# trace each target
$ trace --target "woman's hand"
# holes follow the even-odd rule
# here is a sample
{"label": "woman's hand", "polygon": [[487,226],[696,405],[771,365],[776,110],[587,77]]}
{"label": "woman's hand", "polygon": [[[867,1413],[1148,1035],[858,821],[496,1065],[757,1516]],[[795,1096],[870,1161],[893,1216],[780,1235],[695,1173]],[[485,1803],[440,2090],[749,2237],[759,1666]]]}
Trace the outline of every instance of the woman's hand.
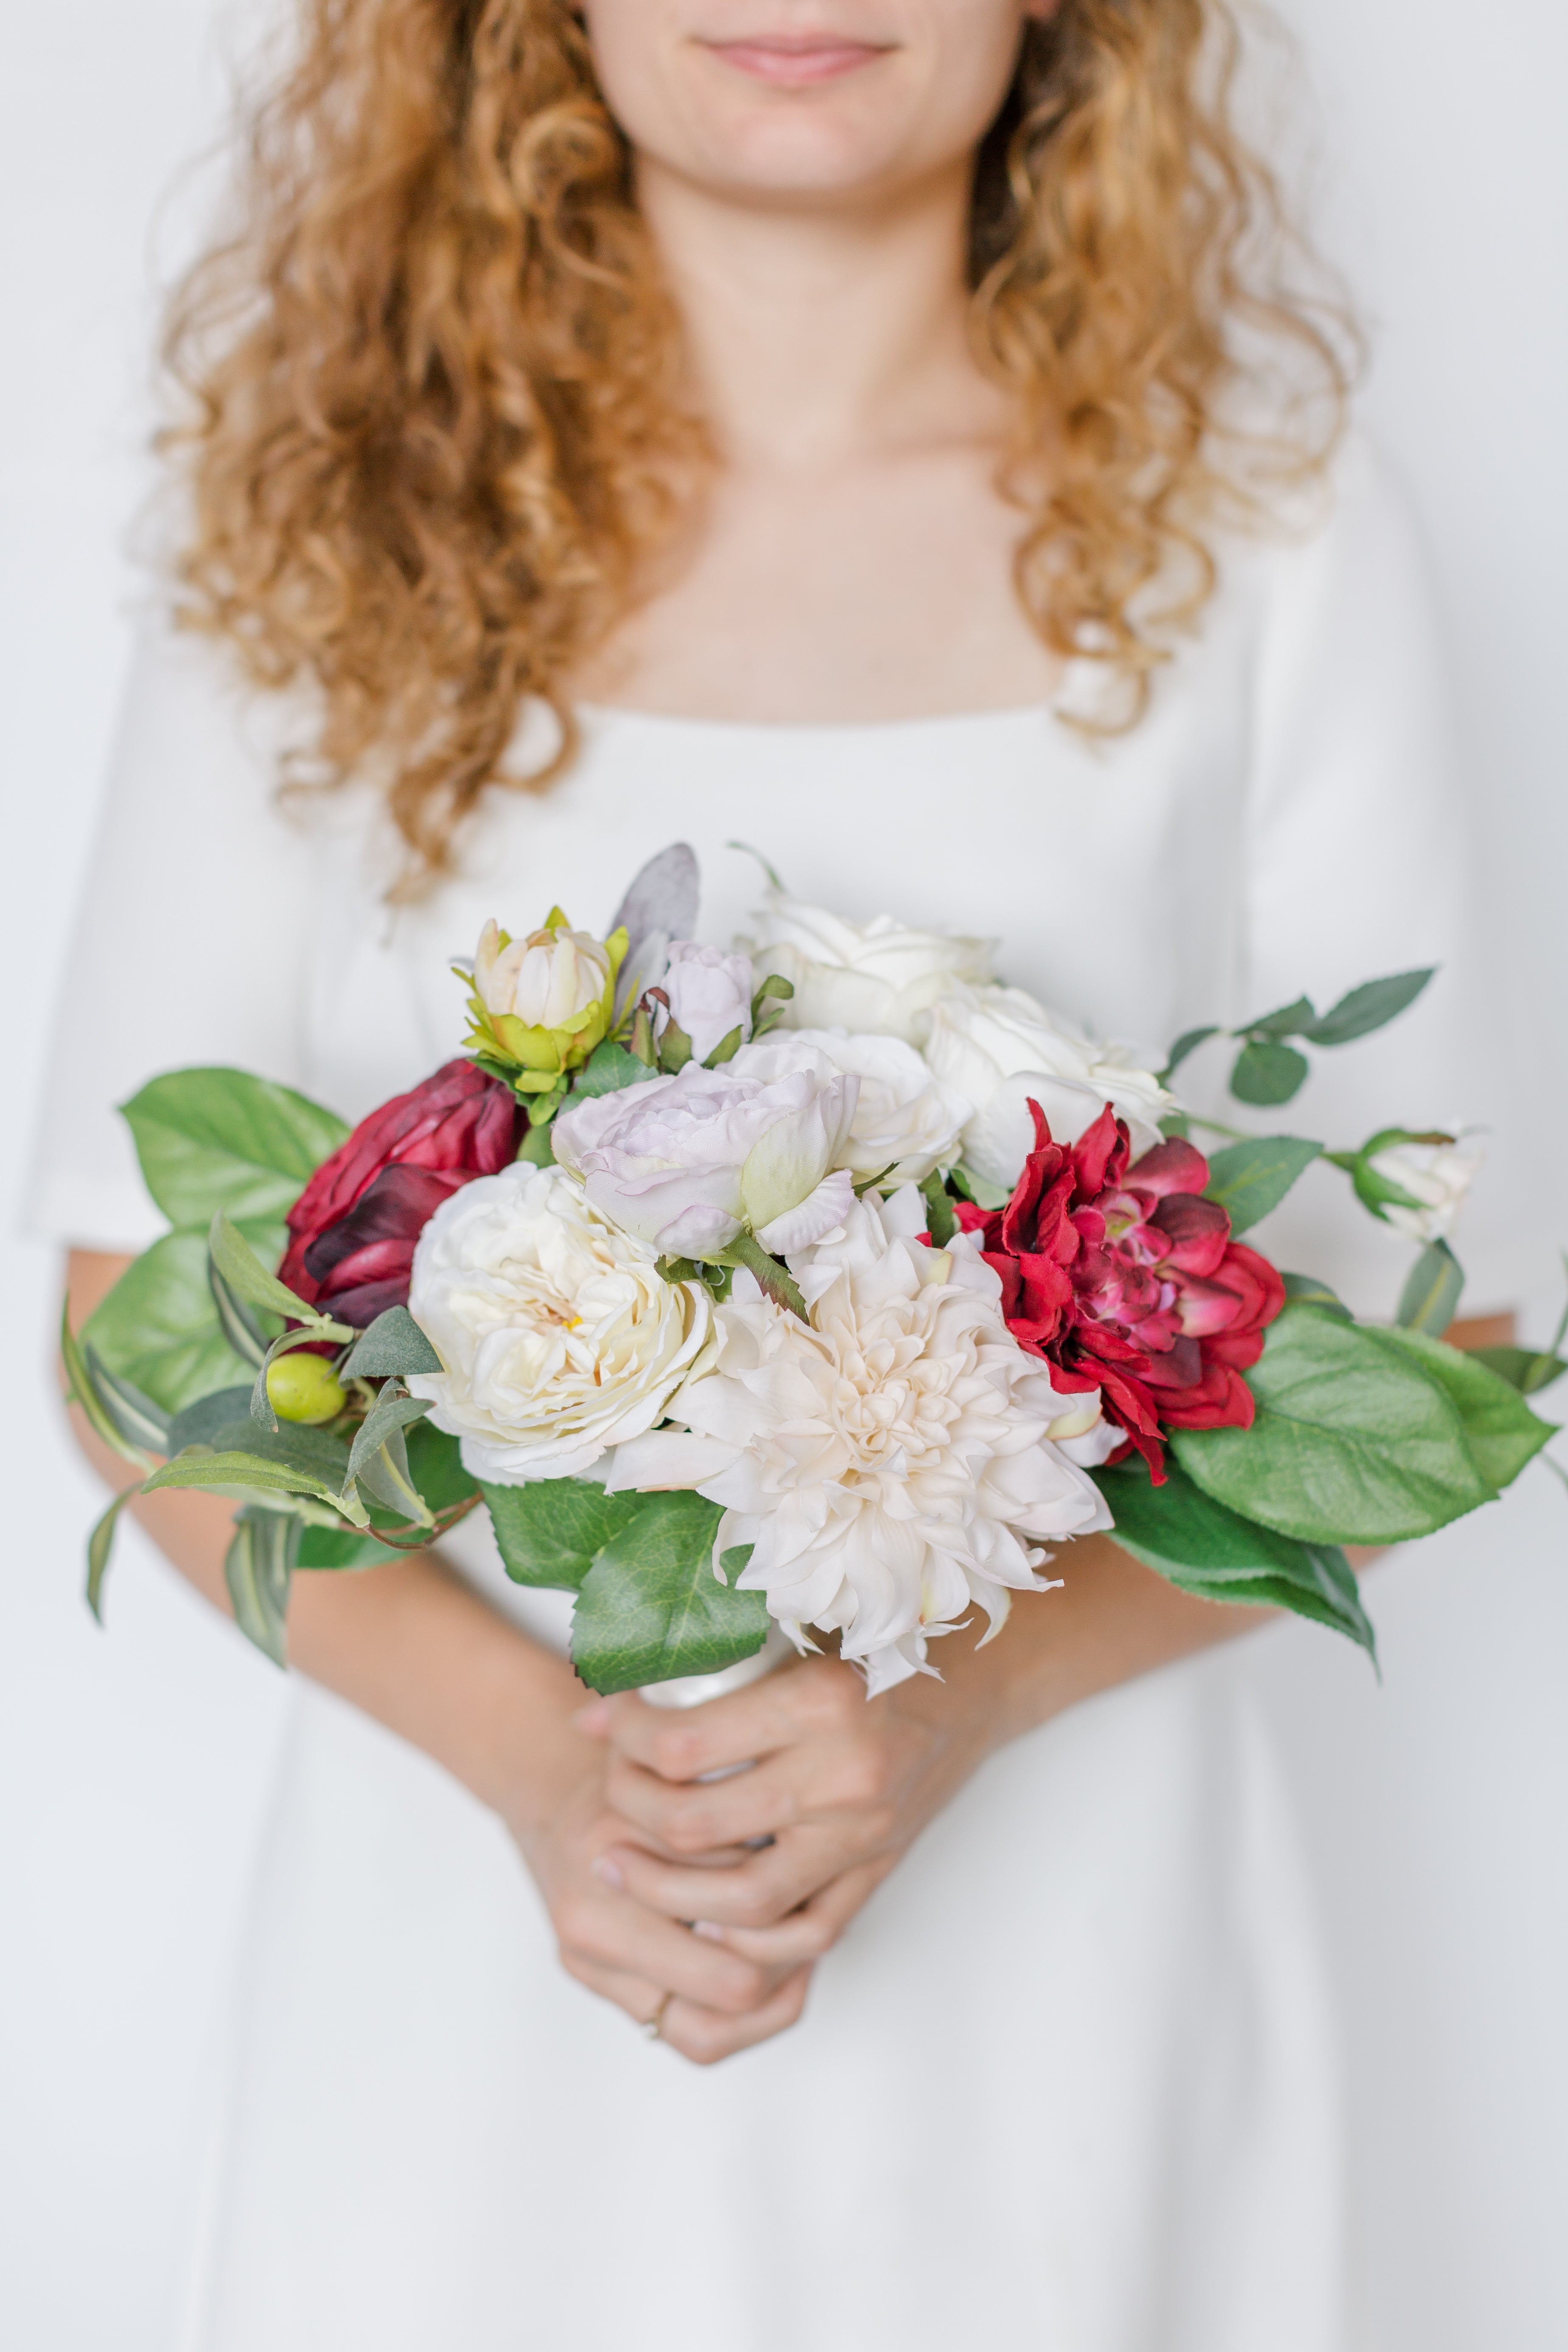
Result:
{"label": "woman's hand", "polygon": [[[660,2038],[696,2063],[711,2063],[795,2024],[804,2009],[811,1971],[803,1956],[745,1955],[699,1936],[669,1916],[647,1908],[601,1867],[603,1857],[626,1837],[626,1823],[608,1809],[605,1788],[609,1760],[605,1748],[563,1724],[559,1770],[542,1787],[536,1770],[526,1799],[506,1802],[500,1808],[552,1915],[563,1965],[573,1977],[643,2023],[660,2017]],[[710,1857],[719,1867],[746,1859],[736,1848]]]}
{"label": "woman's hand", "polygon": [[671,1921],[694,1921],[694,1940],[761,1966],[782,1969],[820,1958],[923,1828],[1005,1735],[990,1651],[942,1661],[963,1670],[942,1684],[920,1676],[868,1702],[860,1675],[834,1658],[815,1658],[691,1712],[660,1711],[630,1694],[595,1703],[576,1717],[578,1726],[608,1742],[606,1795],[622,1822],[597,1845],[593,1868],[603,1888]]}

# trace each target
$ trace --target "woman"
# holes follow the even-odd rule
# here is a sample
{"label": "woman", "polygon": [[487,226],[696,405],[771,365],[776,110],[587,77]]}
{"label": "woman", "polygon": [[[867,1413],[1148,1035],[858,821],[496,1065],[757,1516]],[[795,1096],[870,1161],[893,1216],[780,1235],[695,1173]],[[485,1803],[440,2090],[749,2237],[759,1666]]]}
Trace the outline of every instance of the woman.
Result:
{"label": "woman", "polygon": [[[1268,279],[1269,184],[1225,114],[1226,17],[1199,0],[310,0],[299,64],[257,129],[247,222],[189,289],[174,346],[190,386],[184,635],[153,632],[133,686],[67,1017],[96,1055],[51,1108],[37,1197],[72,1256],[72,1313],[84,1315],[152,1227],[109,1106],[157,1067],[215,1059],[265,1069],[356,1116],[453,1050],[448,951],[553,899],[597,923],[647,854],[679,835],[702,856],[705,937],[743,929],[753,872],[725,843],[756,840],[802,898],[1004,939],[1003,969],[1108,1034],[1152,1038],[1442,956],[1454,923],[1457,851],[1422,596],[1401,523],[1361,454],[1328,467],[1344,382],[1331,343]],[[237,1999],[223,2152],[192,2269],[200,2352],[538,2345],[874,2352],[984,2343],[1090,2352],[1333,2352],[1358,2340],[1345,2263],[1332,2053],[1291,1835],[1238,1663],[1217,1660],[1077,1704],[1226,1639],[1250,1620],[1184,1600],[1099,1538],[1064,1559],[1065,1590],[1018,1607],[1005,1637],[868,1705],[850,1668],[823,1657],[676,1721],[629,1699],[584,1706],[551,1597],[513,1593],[482,1552],[298,1584],[289,1646],[304,1675]],[[1360,1139],[1390,1099],[1447,1103],[1442,990],[1396,1036],[1316,1082],[1314,1129]],[[167,1495],[140,1507],[169,1558],[221,1607],[226,1507]],[[277,805],[277,778],[311,763],[336,790]],[[700,2068],[677,2068],[626,2033],[628,2016]],[[1387,1285],[1374,1235],[1342,1278]],[[1329,1194],[1302,1212],[1321,1265]]]}

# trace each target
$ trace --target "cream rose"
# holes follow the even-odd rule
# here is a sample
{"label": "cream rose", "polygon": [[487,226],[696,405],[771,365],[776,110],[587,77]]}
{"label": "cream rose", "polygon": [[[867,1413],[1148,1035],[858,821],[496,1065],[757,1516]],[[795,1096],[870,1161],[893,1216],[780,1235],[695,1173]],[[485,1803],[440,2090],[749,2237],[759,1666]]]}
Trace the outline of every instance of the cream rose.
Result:
{"label": "cream rose", "polygon": [[959,1156],[960,1134],[974,1109],[971,1100],[935,1076],[914,1047],[888,1035],[852,1035],[837,1029],[783,1031],[741,1049],[731,1065],[738,1074],[770,1080],[803,1067],[854,1075],[859,1081],[858,1097],[842,1160],[858,1178],[888,1173],[888,1184],[920,1183],[938,1167],[951,1166]]}
{"label": "cream rose", "polygon": [[774,890],[752,918],[753,937],[738,943],[748,950],[759,977],[773,971],[791,982],[795,993],[783,1013],[785,1026],[811,1030],[843,1027],[847,1032],[889,1034],[913,1045],[921,1043],[930,1007],[956,982],[988,979],[993,966],[994,942],[914,929],[884,914],[860,926]]}
{"label": "cream rose", "polygon": [[443,1372],[412,1377],[411,1392],[431,1400],[434,1424],[461,1440],[464,1465],[474,1475],[504,1484],[576,1475],[591,1467],[608,1448],[654,1427],[672,1393],[700,1360],[711,1331],[711,1296],[700,1283],[669,1284],[658,1273],[654,1250],[598,1217],[569,1172],[519,1164],[466,1185],[439,1207],[421,1234],[413,1265],[409,1308],[442,1360]]}
{"label": "cream rose", "polygon": [[1009,1190],[1017,1181],[1034,1139],[1027,1102],[1038,1101],[1057,1142],[1075,1143],[1108,1105],[1128,1124],[1134,1156],[1160,1142],[1159,1118],[1176,1106],[1152,1073],[1138,1066],[1125,1048],[1094,1043],[1073,1033],[1024,990],[993,985],[982,988],[959,987],[934,1008],[924,1051],[927,1061],[939,1077],[971,1098],[976,1108],[963,1132],[963,1164],[988,1183]]}

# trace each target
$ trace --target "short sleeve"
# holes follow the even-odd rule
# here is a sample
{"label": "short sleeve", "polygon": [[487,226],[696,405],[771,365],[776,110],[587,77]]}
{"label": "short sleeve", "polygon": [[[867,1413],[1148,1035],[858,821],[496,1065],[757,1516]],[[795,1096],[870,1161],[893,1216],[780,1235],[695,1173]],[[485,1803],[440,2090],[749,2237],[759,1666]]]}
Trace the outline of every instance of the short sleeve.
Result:
{"label": "short sleeve", "polygon": [[[1353,1149],[1379,1129],[1487,1127],[1507,1113],[1501,1075],[1486,1051],[1488,985],[1471,888],[1470,814],[1445,648],[1420,541],[1396,488],[1371,450],[1353,443],[1338,470],[1331,514],[1310,535],[1271,557],[1257,675],[1247,834],[1241,1018],[1261,1015],[1306,993],[1323,1010],[1352,987],[1373,978],[1436,965],[1436,976],[1413,1008],[1382,1032],[1342,1047],[1312,1052],[1313,1076],[1298,1099],[1275,1115],[1279,1128]],[[1278,1261],[1337,1281],[1360,1313],[1391,1313],[1413,1250],[1356,1205],[1339,1171],[1312,1169],[1261,1237]],[[1526,1254],[1482,1180],[1452,1240],[1468,1275],[1467,1312],[1510,1305],[1527,1282]]]}
{"label": "short sleeve", "polygon": [[115,1109],[153,1075],[179,1066],[221,1063],[299,1085],[302,1065],[307,937],[316,887],[309,833],[279,807],[278,784],[287,712],[282,699],[248,693],[224,651],[166,623],[146,624],[138,640],[114,740],[101,814],[70,945],[24,1213],[30,1231],[68,1244],[118,1251],[142,1248],[163,1226],[145,1192],[126,1126]]}

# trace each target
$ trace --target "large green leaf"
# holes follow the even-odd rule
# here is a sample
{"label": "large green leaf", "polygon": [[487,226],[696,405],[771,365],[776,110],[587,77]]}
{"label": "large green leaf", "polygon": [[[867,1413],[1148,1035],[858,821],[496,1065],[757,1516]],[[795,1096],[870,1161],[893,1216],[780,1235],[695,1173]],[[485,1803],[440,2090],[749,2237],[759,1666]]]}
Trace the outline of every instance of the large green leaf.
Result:
{"label": "large green leaf", "polygon": [[1251,1139],[1230,1146],[1212,1157],[1206,1195],[1227,1211],[1234,1235],[1247,1231],[1279,1204],[1307,1166],[1321,1155],[1321,1144],[1289,1135]]}
{"label": "large green leaf", "polygon": [[1483,1477],[1498,1491],[1510,1485],[1556,1432],[1529,1408],[1514,1386],[1477,1358],[1414,1328],[1394,1330],[1387,1335],[1413,1355],[1443,1387],[1461,1418],[1471,1454]]}
{"label": "large green leaf", "polygon": [[1289,1305],[1268,1330],[1262,1358],[1247,1378],[1258,1407],[1253,1428],[1176,1432],[1171,1441],[1180,1464],[1205,1492],[1246,1517],[1309,1543],[1377,1544],[1422,1536],[1479,1506],[1496,1492],[1471,1455],[1461,1416],[1440,1381],[1394,1335],[1343,1322],[1308,1305]]}
{"label": "large green leaf", "polygon": [[[81,1336],[110,1370],[133,1384],[163,1410],[174,1414],[210,1391],[249,1380],[250,1368],[232,1350],[223,1334],[208,1280],[207,1238],[205,1232],[181,1231],[163,1237],[132,1264],[90,1318]],[[269,1260],[280,1254],[284,1237],[280,1226],[251,1223],[239,1228],[258,1256]]]}
{"label": "large green leaf", "polygon": [[174,1226],[206,1228],[220,1209],[237,1222],[280,1220],[320,1164],[345,1140],[348,1130],[334,1115],[290,1089],[238,1070],[216,1067],[180,1070],[153,1080],[124,1106],[149,1192]]}
{"label": "large green leaf", "polygon": [[1325,1046],[1340,1045],[1365,1036],[1394,1019],[1419,996],[1434,975],[1436,966],[1377,979],[1351,990],[1326,1013],[1299,1032],[1313,1043]]}
{"label": "large green leaf", "polygon": [[583,1480],[559,1479],[516,1485],[480,1484],[491,1517],[498,1546],[509,1576],[520,1584],[578,1590],[598,1553],[653,1500],[633,1492],[608,1496],[602,1486]]}
{"label": "large green leaf", "polygon": [[405,1431],[406,1449],[414,1482],[434,1513],[447,1512],[479,1496],[479,1484],[462,1465],[459,1441],[425,1418]]}
{"label": "large green leaf", "polygon": [[1167,1460],[1165,1484],[1154,1487],[1142,1463],[1093,1473],[1114,1518],[1113,1541],[1182,1590],[1213,1601],[1279,1607],[1333,1627],[1375,1656],[1375,1640],[1352,1571],[1338,1548],[1301,1543],[1241,1517],[1202,1492],[1173,1460]]}
{"label": "large green leaf", "polygon": [[599,1553],[583,1581],[574,1614],[570,1655],[581,1679],[597,1692],[609,1693],[677,1677],[716,1672],[754,1654],[767,1638],[770,1621],[763,1595],[720,1584],[713,1570],[713,1544],[722,1515],[721,1507],[690,1492],[644,1496],[640,1511]]}

